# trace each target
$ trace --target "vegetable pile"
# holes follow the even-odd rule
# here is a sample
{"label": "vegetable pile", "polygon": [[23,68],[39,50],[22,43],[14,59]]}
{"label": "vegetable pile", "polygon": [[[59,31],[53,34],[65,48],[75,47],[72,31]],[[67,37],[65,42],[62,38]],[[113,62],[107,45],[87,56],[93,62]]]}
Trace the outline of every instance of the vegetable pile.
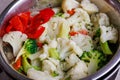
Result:
{"label": "vegetable pile", "polygon": [[90,0],[82,0],[80,3],[75,0],[63,0],[62,3],[61,7],[50,8],[46,8],[35,12],[29,11],[21,13],[11,18],[8,25],[5,30],[6,32],[3,37],[3,41],[8,43],[12,46],[15,59],[11,64],[15,70],[16,70],[21,73],[26,75],[29,78],[36,80],[78,80],[94,73],[106,65],[109,60],[109,56],[110,57],[114,55],[112,49],[110,48],[110,44],[116,45],[115,44],[117,43],[118,39],[118,34],[117,30],[113,27],[114,25],[110,23],[109,18],[106,13],[101,13],[98,8],[95,4],[90,2]]}

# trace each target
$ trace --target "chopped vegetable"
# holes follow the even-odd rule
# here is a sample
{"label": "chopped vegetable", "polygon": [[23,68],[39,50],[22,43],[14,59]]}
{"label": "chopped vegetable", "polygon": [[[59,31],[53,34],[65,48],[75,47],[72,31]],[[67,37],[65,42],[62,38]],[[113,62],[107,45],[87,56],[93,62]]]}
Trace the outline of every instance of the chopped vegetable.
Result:
{"label": "chopped vegetable", "polygon": [[22,65],[22,58],[20,56],[17,61],[13,64],[14,69],[19,70]]}
{"label": "chopped vegetable", "polygon": [[[49,21],[52,16],[54,15],[54,11],[50,8],[47,8],[42,10],[38,13],[40,14],[35,15],[32,19],[31,22],[30,27],[28,27],[26,34],[28,34],[29,38],[37,39],[40,35],[41,37],[41,34],[44,32],[45,28],[45,27],[39,25],[41,25]],[[49,13],[49,14],[48,15],[48,13]]]}
{"label": "chopped vegetable", "polygon": [[68,33],[71,35],[69,36],[76,36],[74,35],[79,34],[79,32],[70,31],[72,32]]}
{"label": "chopped vegetable", "polygon": [[84,52],[82,56],[79,58],[84,61],[85,61],[88,67],[88,73],[89,75],[95,73],[95,72],[106,64],[107,59],[104,54],[100,52],[97,50],[92,50],[88,52]]}
{"label": "chopped vegetable", "polygon": [[3,41],[6,42],[7,42],[11,45],[13,49],[13,53],[15,57],[19,54],[18,53],[22,46],[23,42],[27,39],[27,35],[19,31],[13,31],[9,32],[9,33],[4,35],[3,37]]}
{"label": "chopped vegetable", "polygon": [[53,10],[50,8],[46,8],[42,10],[40,10],[39,14],[35,15],[32,20],[31,25],[32,28],[36,28],[40,26],[42,24],[47,23],[45,22],[49,21],[50,18],[55,14]]}
{"label": "chopped vegetable", "polygon": [[[75,12],[71,17],[67,18],[67,22],[68,21],[70,26],[72,26],[78,23],[82,23],[84,20],[84,23],[90,23],[90,17],[88,13],[84,10],[80,8],[76,8],[75,10],[74,8]],[[76,25],[76,27],[77,27],[77,26]]]}
{"label": "chopped vegetable", "polygon": [[28,69],[32,68],[32,67],[28,61],[27,58],[28,57],[24,54],[23,56],[22,54],[22,63],[24,72],[27,73]]}
{"label": "chopped vegetable", "polygon": [[60,12],[58,13],[57,14],[56,12],[55,17],[60,17],[64,18],[64,14]]}
{"label": "chopped vegetable", "polygon": [[[26,29],[30,23],[31,18],[30,13],[31,12],[25,12],[18,14],[18,15],[22,23],[24,30],[27,30]],[[24,32],[25,32],[26,31],[24,31]]]}
{"label": "chopped vegetable", "polygon": [[99,25],[102,26],[109,26],[110,25],[109,18],[107,15],[108,14],[102,13],[100,13],[99,16]]}
{"label": "chopped vegetable", "polygon": [[13,17],[9,22],[9,24],[6,29],[6,32],[15,31],[19,31],[24,32],[27,27],[29,23],[30,17],[30,12],[25,12],[21,13]]}
{"label": "chopped vegetable", "polygon": [[87,76],[88,74],[88,68],[84,61],[79,61],[76,65],[71,68],[67,73],[67,76],[70,76],[71,80],[78,80]]}
{"label": "chopped vegetable", "polygon": [[35,68],[37,67],[34,67],[29,63],[28,58],[33,54],[37,52],[37,45],[35,40],[31,39],[27,39],[24,44],[21,51],[20,51],[19,55],[22,55],[22,65],[25,73],[27,73],[28,69],[33,68],[37,69]]}
{"label": "chopped vegetable", "polygon": [[12,18],[9,23],[11,24],[6,28],[6,32],[15,31],[19,31],[24,32],[23,24],[22,23],[19,17],[20,16],[16,16]]}
{"label": "chopped vegetable", "polygon": [[65,62],[62,63],[63,67],[62,65],[64,71],[67,71],[78,63],[80,60],[76,55],[77,54],[72,53],[74,54],[71,54],[67,57],[65,58]]}
{"label": "chopped vegetable", "polygon": [[29,59],[27,52],[26,54],[23,54],[22,57],[22,64],[24,73],[27,74],[28,70],[32,68],[34,68],[36,70],[41,70],[41,67],[36,66],[32,66],[29,61],[28,59]]}
{"label": "chopped vegetable", "polygon": [[[80,6],[80,4],[75,0],[63,0],[62,3],[62,8],[64,12],[66,12],[75,8],[81,7]],[[72,11],[72,13],[73,13],[73,12]]]}
{"label": "chopped vegetable", "polygon": [[117,29],[116,29],[113,27],[107,26],[109,27],[105,26],[100,26],[101,34],[100,39],[102,43],[107,42],[105,41],[110,41],[112,43],[116,43],[118,39],[118,33]]}
{"label": "chopped vegetable", "polygon": [[28,70],[27,74],[28,78],[35,80],[57,80],[51,76],[47,71],[38,71],[32,68]]}
{"label": "chopped vegetable", "polygon": [[103,42],[105,43],[100,42],[100,45],[103,52],[104,53],[107,55],[112,55],[112,52],[110,48],[109,47],[108,42]]}
{"label": "chopped vegetable", "polygon": [[53,77],[55,77],[59,75],[59,74],[54,71],[52,74]]}
{"label": "chopped vegetable", "polygon": [[72,40],[84,51],[89,51],[93,49],[93,47],[92,38],[90,36],[81,34],[77,34],[79,35],[71,36],[71,40]]}
{"label": "chopped vegetable", "polygon": [[37,42],[37,46],[41,48],[43,47],[43,43],[39,42]]}
{"label": "chopped vegetable", "polygon": [[35,40],[31,39],[27,39],[24,44],[24,49],[30,53],[31,54],[35,54],[33,53],[37,52],[37,45]]}
{"label": "chopped vegetable", "polygon": [[38,28],[34,30],[33,28],[31,31],[31,28],[29,32],[29,30],[26,31],[26,35],[27,34],[29,38],[36,39],[40,37],[44,31],[45,29],[45,27],[41,26],[38,27]]}
{"label": "chopped vegetable", "polygon": [[67,22],[65,22],[61,24],[59,32],[58,37],[63,38],[67,38],[68,40],[69,30],[70,32],[70,27]]}
{"label": "chopped vegetable", "polygon": [[72,36],[76,36],[74,35],[79,34],[88,35],[88,32],[85,30],[81,30],[77,32],[72,31],[69,33],[71,37]]}
{"label": "chopped vegetable", "polygon": [[60,59],[59,54],[55,48],[50,48],[49,50],[49,54],[51,58],[58,59]]}
{"label": "chopped vegetable", "polygon": [[15,63],[17,60],[21,55],[25,54],[29,57],[32,53],[33,54],[37,52],[37,44],[35,40],[31,39],[27,39],[24,44],[20,51],[19,52],[16,58]]}
{"label": "chopped vegetable", "polygon": [[31,19],[30,12],[21,13],[18,15],[12,18],[9,22],[9,24],[7,28],[6,27],[6,32],[15,31],[20,31],[26,33],[30,39],[31,38],[36,39],[37,38],[44,32],[45,28],[46,27],[39,26],[49,21],[50,18],[54,15],[54,11],[50,8],[46,8],[46,9],[41,10],[39,14],[36,15],[32,18]]}
{"label": "chopped vegetable", "polygon": [[99,10],[97,6],[91,2],[89,1],[91,0],[82,0],[81,3],[82,8],[88,12],[90,14],[92,14],[98,12]]}
{"label": "chopped vegetable", "polygon": [[68,10],[67,13],[71,15],[73,15],[75,12],[73,8],[72,10]]}

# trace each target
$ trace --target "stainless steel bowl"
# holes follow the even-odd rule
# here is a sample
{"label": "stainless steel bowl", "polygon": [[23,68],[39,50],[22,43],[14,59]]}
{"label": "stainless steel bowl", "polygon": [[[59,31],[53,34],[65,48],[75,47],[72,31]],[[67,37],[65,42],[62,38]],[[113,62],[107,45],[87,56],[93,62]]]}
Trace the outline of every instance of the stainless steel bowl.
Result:
{"label": "stainless steel bowl", "polygon": [[[120,3],[116,0],[90,0],[93,2],[98,6],[101,12],[107,13],[110,18],[110,21],[117,26],[114,26],[118,29],[119,33],[119,37],[118,46],[116,52],[115,52],[113,57],[112,58],[108,63],[108,64],[104,66],[104,67],[94,74],[89,76],[85,78],[82,79],[85,80],[94,80],[99,79],[108,78],[118,70],[120,62]],[[34,5],[35,1],[36,0],[16,0],[12,2],[3,12],[0,17],[0,35],[4,34],[4,29],[6,25],[6,24],[9,20],[10,18],[19,13],[26,11]],[[18,73],[14,70],[12,68],[8,63],[8,62],[3,49],[1,43],[2,45],[1,37],[0,40],[0,63],[2,67],[5,71],[8,74],[14,78],[18,80],[30,80],[25,76],[23,75]],[[61,2],[61,0],[50,0],[52,1],[46,0],[41,0],[40,4],[40,9],[47,7],[52,7],[59,6]],[[79,1],[81,0],[77,0]]]}

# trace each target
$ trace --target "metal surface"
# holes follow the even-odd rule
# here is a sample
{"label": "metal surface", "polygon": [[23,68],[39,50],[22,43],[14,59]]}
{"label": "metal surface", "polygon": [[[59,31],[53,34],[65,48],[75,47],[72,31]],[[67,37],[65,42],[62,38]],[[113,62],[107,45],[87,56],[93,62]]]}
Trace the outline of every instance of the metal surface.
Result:
{"label": "metal surface", "polygon": [[[3,27],[1,28],[5,27],[7,21],[13,16],[21,12],[23,12],[27,10],[34,4],[34,0],[17,0],[19,1],[15,1],[10,4],[2,14],[2,16],[0,18],[0,28]],[[120,47],[119,47],[116,53],[113,57],[111,61],[104,67],[94,74],[89,76],[88,77],[83,79],[84,80],[98,79],[98,78],[102,79],[106,77],[108,77],[105,79],[107,79],[114,73],[118,70],[118,64],[120,61]],[[108,9],[107,8],[106,13],[108,13],[109,16],[111,16],[111,18],[114,24],[118,25],[120,25],[116,23],[120,22],[120,19],[118,19],[115,21],[114,21],[114,17],[112,16],[110,15],[115,14],[115,18],[120,18],[120,14],[115,10],[120,10],[120,7],[118,3],[117,4],[115,0],[109,0],[110,3],[113,7],[114,5],[114,8],[112,7],[107,3],[103,0],[91,0],[94,2],[101,8],[99,9],[103,9],[99,6],[102,6],[103,3],[107,5],[106,6],[110,8],[111,9]],[[19,80],[19,79],[23,80],[27,80],[28,79],[24,76],[20,74],[19,74],[12,69],[5,61],[5,60],[1,54],[0,56],[0,64],[1,62],[3,67],[4,65],[4,70],[10,75],[15,78]],[[50,6],[56,6],[60,3],[57,3],[61,0],[54,0],[49,3],[45,4],[42,4],[42,2],[48,1],[50,0],[41,0],[41,4],[43,5],[39,6],[42,8]],[[108,12],[110,12],[110,11],[111,10],[112,14]],[[3,53],[2,51],[1,49],[1,53]],[[109,76],[107,76],[108,74],[109,72]]]}

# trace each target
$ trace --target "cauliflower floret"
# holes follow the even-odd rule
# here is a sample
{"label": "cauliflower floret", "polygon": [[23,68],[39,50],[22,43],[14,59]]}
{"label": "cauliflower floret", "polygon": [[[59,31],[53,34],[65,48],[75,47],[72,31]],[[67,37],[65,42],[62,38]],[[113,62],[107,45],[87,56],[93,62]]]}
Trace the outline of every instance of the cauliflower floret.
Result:
{"label": "cauliflower floret", "polygon": [[29,56],[29,59],[32,60],[39,58],[40,55],[40,51],[36,52],[36,53]]}
{"label": "cauliflower floret", "polygon": [[100,39],[102,43],[107,42],[105,41],[110,41],[112,43],[116,43],[118,39],[118,32],[115,28],[110,26],[108,27],[104,26],[100,26],[101,32],[101,34]]}
{"label": "cauliflower floret", "polygon": [[52,8],[52,9],[55,13],[55,14],[60,12],[61,11],[61,7],[55,7],[57,8]]}
{"label": "cauliflower floret", "polygon": [[60,54],[60,59],[62,60],[66,58],[66,57],[70,55],[68,54],[71,54],[71,52],[70,52],[72,49],[69,43],[71,42],[67,39],[62,38],[58,38],[57,40],[59,45],[57,47],[58,51]]}
{"label": "cauliflower floret", "polygon": [[76,43],[71,40],[66,39],[62,38],[58,38],[57,40],[59,45],[57,47],[59,54],[60,52],[60,57],[62,60],[69,56],[71,53],[75,53],[76,55],[81,56],[83,52],[76,44],[74,44]]}
{"label": "cauliflower floret", "polygon": [[101,13],[97,14],[92,14],[91,17],[91,21],[95,27],[102,26],[109,26],[110,25],[109,18],[105,13]]}
{"label": "cauliflower floret", "polygon": [[59,54],[60,52],[60,57],[62,60],[69,56],[71,53],[75,53],[76,55],[81,56],[83,52],[81,48],[78,48],[80,47],[76,45],[76,43],[71,40],[66,39],[62,38],[58,38],[57,40],[58,42],[58,46],[57,47]]}
{"label": "cauliflower floret", "polygon": [[38,71],[32,68],[28,70],[27,74],[28,78],[35,80],[58,80],[54,78],[46,71],[42,72],[43,71]]}
{"label": "cauliflower floret", "polygon": [[99,25],[102,26],[109,26],[110,25],[109,21],[109,17],[104,13],[100,13],[99,16]]}
{"label": "cauliflower floret", "polygon": [[86,23],[90,23],[90,19],[89,15],[86,11],[81,8],[77,8],[76,7],[75,12],[72,16],[67,19],[67,20],[71,26],[76,23],[78,23],[84,21]]}
{"label": "cauliflower floret", "polygon": [[48,49],[49,49],[48,45],[44,45],[43,48],[43,53],[39,54],[41,55],[39,56],[40,60],[43,60],[49,57]]}
{"label": "cauliflower floret", "polygon": [[6,42],[7,42],[12,46],[13,50],[14,57],[15,55],[16,57],[18,53],[22,46],[22,43],[27,39],[27,35],[19,31],[11,31],[13,32],[9,32],[9,33],[4,35],[3,37],[3,41]]}
{"label": "cauliflower floret", "polygon": [[44,71],[48,71],[49,73],[53,72],[57,70],[56,67],[52,62],[48,60],[44,60],[42,63],[42,70]]}
{"label": "cauliflower floret", "polygon": [[58,45],[56,40],[54,40],[56,39],[52,40],[48,43],[50,48],[56,48],[57,46]]}
{"label": "cauliflower floret", "polygon": [[69,13],[65,13],[63,14],[64,18],[67,18],[71,16]]}
{"label": "cauliflower floret", "polygon": [[54,59],[52,58],[48,58],[48,60],[45,60],[42,62],[43,66],[42,67],[43,71],[47,71],[52,75],[53,75],[55,71],[55,75],[56,74],[58,75],[54,76],[57,80],[60,80],[64,75],[63,70],[62,72],[59,60]]}
{"label": "cauliflower floret", "polygon": [[72,67],[77,63],[78,63],[80,59],[76,56],[77,55],[73,53],[68,56],[70,57],[65,58],[65,62],[63,62],[62,67],[64,71],[66,71]]}
{"label": "cauliflower floret", "polygon": [[82,0],[81,4],[82,8],[88,12],[90,14],[91,14],[95,13],[99,11],[98,7],[94,4],[89,1],[91,0]]}
{"label": "cauliflower floret", "polygon": [[48,58],[50,62],[51,61],[55,66],[58,66],[60,64],[59,61],[59,60],[52,58]]}
{"label": "cauliflower floret", "polygon": [[99,14],[98,13],[96,14],[92,14],[91,17],[91,21],[94,26],[94,28],[99,27]]}
{"label": "cauliflower floret", "polygon": [[93,46],[91,37],[87,35],[79,34],[78,35],[72,36],[71,39],[72,40],[84,51],[89,51],[94,48],[93,47]]}
{"label": "cauliflower floret", "polygon": [[56,76],[56,79],[60,79],[64,77],[64,73],[61,68],[61,67],[60,63],[61,65],[60,61],[53,58],[48,58],[49,60],[50,61],[55,65],[57,69],[56,70],[55,72],[58,73],[58,76]]}
{"label": "cauliflower floret", "polygon": [[[59,29],[62,23],[66,21],[64,18],[58,17],[55,17],[51,18],[51,19],[48,23],[49,27],[47,29],[47,37],[49,37],[50,41],[51,40],[57,37],[58,33],[59,33]],[[47,38],[47,39],[48,39],[49,38]]]}
{"label": "cauliflower floret", "polygon": [[41,42],[45,42],[47,38],[47,32],[49,25],[50,24],[46,23],[41,25],[45,27],[45,30],[39,38],[40,43]]}
{"label": "cauliflower floret", "polygon": [[77,32],[81,30],[86,30],[87,32],[86,24],[83,20],[82,22],[73,24],[72,29],[71,27],[71,31],[76,31]]}
{"label": "cauliflower floret", "polygon": [[79,46],[78,47],[74,41],[70,40],[70,45],[73,50],[74,53],[80,57],[82,55],[83,51]]}
{"label": "cauliflower floret", "polygon": [[34,66],[35,66],[39,69],[41,69],[41,63],[39,59],[40,58],[35,58],[37,59],[31,60],[31,65]]}
{"label": "cauliflower floret", "polygon": [[80,60],[73,68],[68,71],[67,76],[71,77],[71,80],[78,80],[87,76],[88,74],[88,68],[86,64],[84,64],[86,63]]}
{"label": "cauliflower floret", "polygon": [[79,1],[78,3],[76,0],[63,0],[62,3],[62,8],[64,12],[67,12],[68,10],[72,10],[72,9],[80,7]]}

